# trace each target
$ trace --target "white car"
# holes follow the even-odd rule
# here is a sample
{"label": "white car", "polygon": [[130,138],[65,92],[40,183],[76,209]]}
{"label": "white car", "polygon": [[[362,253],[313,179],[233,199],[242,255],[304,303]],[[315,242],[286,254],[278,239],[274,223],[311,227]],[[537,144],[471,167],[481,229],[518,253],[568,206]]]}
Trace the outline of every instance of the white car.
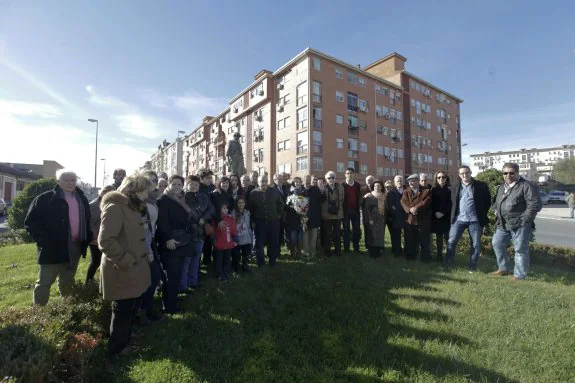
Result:
{"label": "white car", "polygon": [[568,196],[568,192],[560,191],[551,191],[549,195],[549,203],[557,203],[555,202],[562,203],[566,203],[566,200]]}
{"label": "white car", "polygon": [[0,199],[0,216],[3,216],[7,214],[7,206],[6,202],[2,199]]}
{"label": "white car", "polygon": [[544,191],[540,191],[539,194],[540,194],[540,198],[542,202],[543,205],[545,205],[549,204],[549,197]]}

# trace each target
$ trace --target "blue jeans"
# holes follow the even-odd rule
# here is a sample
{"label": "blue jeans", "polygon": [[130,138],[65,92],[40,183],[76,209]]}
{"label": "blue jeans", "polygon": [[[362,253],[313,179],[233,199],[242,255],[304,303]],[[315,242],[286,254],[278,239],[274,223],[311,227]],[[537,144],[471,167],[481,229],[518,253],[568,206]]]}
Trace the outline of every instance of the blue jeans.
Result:
{"label": "blue jeans", "polygon": [[258,266],[263,266],[265,262],[264,248],[267,244],[267,253],[270,265],[274,265],[280,253],[280,221],[273,221],[257,220],[256,225],[257,257],[257,262]]}
{"label": "blue jeans", "polygon": [[197,287],[198,283],[199,283],[198,279],[200,268],[200,258],[202,253],[204,242],[205,241],[201,240],[193,243],[193,254],[189,257],[185,257],[183,263],[183,267],[182,267],[178,290],[183,291],[190,287]]}
{"label": "blue jeans", "polygon": [[529,268],[529,241],[532,231],[532,227],[531,222],[513,230],[505,230],[501,227],[497,227],[496,231],[492,238],[492,244],[496,255],[499,271],[510,271],[510,265],[509,256],[507,251],[507,247],[510,241],[513,240],[515,254],[514,259],[515,263],[514,270],[514,276],[520,279],[526,278]]}
{"label": "blue jeans", "polygon": [[483,228],[479,222],[467,222],[457,221],[451,225],[447,247],[446,257],[444,261],[444,266],[450,265],[454,259],[457,246],[465,230],[468,229],[471,242],[469,267],[473,270],[476,269],[480,254],[481,246],[481,239]]}
{"label": "blue jeans", "polygon": [[[360,214],[358,210],[349,209],[344,212],[343,225],[343,231],[344,251],[347,252],[350,250],[350,241],[353,245],[354,251],[359,251],[359,244],[361,236],[360,219]],[[351,240],[349,239],[351,234]]]}
{"label": "blue jeans", "polygon": [[289,240],[290,245],[290,249],[296,249],[297,251],[301,251],[303,247],[304,233],[302,228],[301,227],[296,230],[290,230],[290,242]]}

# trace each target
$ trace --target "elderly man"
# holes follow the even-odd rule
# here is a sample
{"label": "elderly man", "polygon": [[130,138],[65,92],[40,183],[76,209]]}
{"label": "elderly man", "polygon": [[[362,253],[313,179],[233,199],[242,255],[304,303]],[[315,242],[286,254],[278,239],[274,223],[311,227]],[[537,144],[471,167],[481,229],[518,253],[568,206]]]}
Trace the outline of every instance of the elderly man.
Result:
{"label": "elderly man", "polygon": [[344,190],[344,196],[343,211],[344,215],[343,220],[343,231],[344,251],[347,255],[350,251],[350,245],[353,245],[354,253],[359,254],[360,251],[359,246],[361,235],[360,221],[361,193],[361,185],[357,182],[355,182],[354,177],[355,172],[353,168],[348,168],[345,172],[345,181],[342,185]]}
{"label": "elderly man", "polygon": [[419,178],[419,183],[421,188],[424,189],[431,189],[432,187],[432,186],[428,181],[428,175],[425,173],[420,173]]}
{"label": "elderly man", "polygon": [[267,243],[267,253],[269,260],[269,265],[274,266],[280,253],[279,235],[280,233],[280,220],[283,214],[284,208],[284,203],[278,191],[268,186],[268,179],[267,175],[261,175],[258,180],[259,187],[251,192],[249,206],[250,213],[253,221],[252,226],[255,232],[257,247],[257,263],[259,268],[265,264],[264,247]]}
{"label": "elderly man", "polygon": [[89,203],[83,192],[76,185],[78,176],[72,171],[63,169],[57,172],[57,186],[52,190],[43,193],[34,199],[29,208],[25,221],[25,227],[37,244],[38,263],[40,268],[33,295],[33,303],[37,305],[46,305],[49,299],[51,285],[58,279],[59,292],[62,296],[69,295],[70,291],[74,284],[76,272],[81,255],[85,256],[88,245],[92,238],[89,222],[91,217]]}
{"label": "elderly man", "polygon": [[510,274],[510,263],[507,248],[509,242],[513,239],[515,254],[514,259],[515,263],[513,280],[521,280],[525,279],[529,270],[529,240],[533,231],[535,217],[542,207],[538,188],[532,183],[519,176],[519,166],[514,163],[506,163],[503,167],[504,182],[498,188],[492,208],[495,212],[497,227],[492,239],[492,244],[497,258],[498,270],[493,275],[502,276]]}
{"label": "elderly man", "polygon": [[401,204],[406,215],[405,235],[406,239],[406,245],[405,254],[408,261],[417,259],[418,247],[421,247],[421,260],[424,262],[432,261],[430,244],[431,242],[430,230],[431,220],[431,189],[421,187],[419,182],[420,178],[418,174],[413,174],[407,178],[409,187],[405,189],[401,200]]}
{"label": "elderly man", "polygon": [[322,183],[319,187],[322,197],[322,213],[323,225],[322,230],[324,251],[326,256],[332,256],[331,248],[333,243],[335,250],[335,256],[341,256],[341,242],[340,235],[341,221],[343,217],[344,191],[343,187],[336,182],[336,174],[332,171],[328,171],[325,176],[327,183],[327,187]]}
{"label": "elderly man", "polygon": [[123,180],[126,176],[126,172],[125,170],[121,168],[118,168],[114,170],[113,175],[114,183],[111,185],[116,189],[118,189],[121,184]]}

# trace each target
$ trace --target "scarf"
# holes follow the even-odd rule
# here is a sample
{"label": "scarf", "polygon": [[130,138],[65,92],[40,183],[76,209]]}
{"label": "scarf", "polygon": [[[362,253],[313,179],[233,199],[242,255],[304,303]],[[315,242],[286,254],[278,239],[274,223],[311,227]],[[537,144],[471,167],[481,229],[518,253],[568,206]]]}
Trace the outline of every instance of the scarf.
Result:
{"label": "scarf", "polygon": [[185,199],[185,194],[183,191],[178,194],[177,194],[171,190],[167,189],[165,193],[167,196],[176,202],[185,210],[188,215],[192,212],[191,211],[190,207],[186,204]]}
{"label": "scarf", "polygon": [[370,194],[378,200],[378,212],[380,215],[384,215],[385,213],[386,194],[382,192],[377,193],[374,191]]}

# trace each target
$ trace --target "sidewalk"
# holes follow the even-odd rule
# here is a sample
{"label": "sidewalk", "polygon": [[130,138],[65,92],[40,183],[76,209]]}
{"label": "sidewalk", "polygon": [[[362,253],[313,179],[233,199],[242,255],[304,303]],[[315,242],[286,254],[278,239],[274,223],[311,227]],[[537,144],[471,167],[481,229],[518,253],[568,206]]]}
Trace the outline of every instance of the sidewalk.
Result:
{"label": "sidewalk", "polygon": [[569,209],[566,204],[557,204],[552,205],[544,205],[541,211],[537,214],[537,218],[544,219],[562,220],[569,221],[575,221],[575,219],[571,219],[569,216]]}

